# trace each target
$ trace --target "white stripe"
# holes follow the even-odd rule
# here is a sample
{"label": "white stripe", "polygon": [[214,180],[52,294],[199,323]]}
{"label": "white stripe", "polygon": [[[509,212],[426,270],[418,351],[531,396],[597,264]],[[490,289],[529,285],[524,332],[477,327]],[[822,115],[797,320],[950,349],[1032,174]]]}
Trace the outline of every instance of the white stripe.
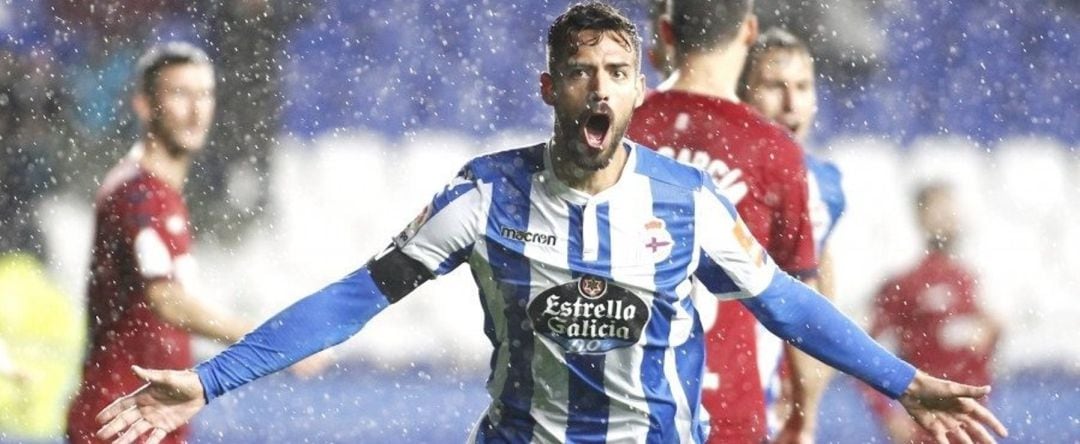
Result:
{"label": "white stripe", "polygon": [[[675,353],[675,348],[683,344],[689,339],[692,332],[695,320],[683,306],[682,301],[686,298],[690,297],[693,287],[692,283],[688,280],[683,280],[675,290],[679,301],[673,304],[675,312],[671,320],[671,328],[669,334],[669,347],[666,352],[665,366],[664,370],[666,379],[670,382],[672,389],[672,395],[676,405],[676,426],[681,442],[693,442],[693,431],[695,427],[694,408],[690,404],[679,376],[676,362],[678,357]],[[688,273],[696,268],[698,254],[692,254],[692,259]]]}
{"label": "white stripe", "polygon": [[[736,225],[736,221],[721,202],[706,189],[695,194],[696,200],[695,224],[699,227],[709,227],[695,230],[702,239],[702,251],[721,267],[742,291],[737,297],[748,297],[755,296],[766,289],[771,282],[775,270],[775,264],[764,255],[763,250],[749,232],[744,233],[746,237],[752,243],[751,250],[747,251],[733,234]],[[756,262],[760,256],[766,259],[763,264]],[[718,295],[718,297],[731,296],[730,294]]]}
{"label": "white stripe", "polygon": [[[529,260],[531,279],[530,302],[541,292],[571,280],[567,255],[569,229],[568,206],[564,201],[548,194],[541,179],[542,175],[533,175],[530,194],[531,208],[527,231],[534,233],[550,234],[556,236],[555,246],[525,242],[524,251]],[[532,362],[534,381],[532,402],[530,413],[536,421],[533,431],[533,442],[565,442],[568,417],[569,382],[564,349],[556,343],[541,335],[535,335]]]}
{"label": "white stripe", "polygon": [[597,216],[597,209],[598,203],[591,201],[586,203],[583,208],[582,221],[582,257],[584,261],[592,262],[598,260],[599,248],[599,238]]}
{"label": "white stripe", "polygon": [[[425,265],[430,270],[436,270],[440,264],[452,254],[472,244],[485,229],[487,212],[478,210],[485,210],[490,200],[490,185],[480,183],[477,188],[470,190],[452,201],[444,208],[417,227],[415,235],[401,243],[399,239],[395,239],[395,243],[403,253]],[[487,193],[481,193],[481,187],[486,187]]]}
{"label": "white stripe", "polygon": [[148,227],[140,230],[135,237],[134,250],[139,271],[142,276],[147,279],[172,276],[174,269],[173,259],[163,239],[153,228]]}
{"label": "white stripe", "polygon": [[[646,222],[652,220],[652,201],[640,196],[651,196],[648,179],[638,175],[624,175],[621,193],[625,196],[637,196],[637,198],[612,198],[609,209],[609,220],[619,222],[611,224],[611,271],[613,280],[629,288],[645,302],[646,307],[651,307],[653,300],[652,293],[655,289],[653,257],[646,250],[644,236]],[[649,408],[641,382],[641,369],[644,352],[645,335],[642,331],[642,336],[636,345],[609,351],[605,359],[605,392],[610,397],[608,442],[635,442],[644,440],[649,430]]]}
{"label": "white stripe", "polygon": [[[506,371],[509,367],[509,345],[506,320],[504,316],[505,301],[502,294],[495,284],[489,258],[485,234],[492,196],[491,185],[480,182],[477,188],[481,190],[480,215],[480,222],[477,226],[478,231],[472,255],[469,259],[470,267],[475,275],[475,281],[481,292],[481,297],[485,298],[485,303],[495,331],[495,337],[500,346],[491,352],[496,356],[493,373],[487,386],[489,394],[494,402],[501,397],[507,375]],[[493,424],[497,424],[500,419],[498,411],[494,409],[489,409],[484,415],[490,415]]]}

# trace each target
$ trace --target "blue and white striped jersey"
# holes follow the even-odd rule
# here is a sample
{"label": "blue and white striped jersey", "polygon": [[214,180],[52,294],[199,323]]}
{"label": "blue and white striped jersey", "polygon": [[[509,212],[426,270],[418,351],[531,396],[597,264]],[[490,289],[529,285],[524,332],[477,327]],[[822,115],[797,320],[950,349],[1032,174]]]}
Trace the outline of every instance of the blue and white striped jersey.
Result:
{"label": "blue and white striped jersey", "polygon": [[820,256],[828,239],[845,210],[846,202],[842,186],[842,174],[835,164],[812,154],[807,153],[804,157],[807,169],[807,173],[809,209],[815,245]]}
{"label": "blue and white striped jersey", "polygon": [[692,274],[722,299],[752,297],[767,289],[777,268],[741,222],[733,206],[717,193],[707,175],[625,140],[630,159],[616,185],[594,196],[570,188],[554,176],[546,143],[479,157],[470,162],[394,242],[399,250],[441,276],[467,261],[478,285],[485,314],[485,332],[494,347],[488,389],[493,401],[474,431],[475,442],[703,442],[708,427],[699,404],[704,353],[702,328],[690,296]]}
{"label": "blue and white striped jersey", "polygon": [[472,161],[395,240],[394,245],[352,273],[303,298],[195,369],[207,403],[246,383],[284,368],[318,351],[350,338],[377,314],[434,275],[445,274],[467,260],[478,285],[485,314],[485,331],[494,346],[488,385],[493,402],[473,431],[474,442],[702,442],[708,429],[699,404],[704,355],[702,325],[691,298],[691,275],[720,298],[737,299],[771,331],[823,362],[852,375],[893,398],[899,397],[915,376],[915,368],[888,353],[814,291],[778,270],[704,172],[679,164],[627,141],[623,144],[630,157],[616,184],[595,196],[572,190],[554,177],[545,144],[483,156]]}

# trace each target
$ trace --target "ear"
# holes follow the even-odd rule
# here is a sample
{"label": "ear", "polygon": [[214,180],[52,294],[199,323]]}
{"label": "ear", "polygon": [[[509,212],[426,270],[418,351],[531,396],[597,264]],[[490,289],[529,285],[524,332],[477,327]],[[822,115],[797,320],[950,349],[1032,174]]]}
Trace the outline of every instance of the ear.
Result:
{"label": "ear", "polygon": [[133,95],[132,102],[132,106],[135,113],[140,122],[145,123],[151,119],[151,104],[148,96],[141,92],[138,92]]}
{"label": "ear", "polygon": [[665,14],[658,19],[658,34],[660,38],[660,42],[667,47],[670,48],[675,46],[677,40],[675,34],[672,22],[669,15]]}
{"label": "ear", "polygon": [[756,14],[750,13],[744,23],[743,28],[745,33],[744,42],[748,48],[749,47],[755,44],[759,33],[759,26]]}
{"label": "ear", "polygon": [[639,74],[637,85],[637,94],[634,106],[634,109],[640,107],[643,103],[645,97],[646,85],[646,80],[644,74]]}
{"label": "ear", "polygon": [[555,91],[553,76],[549,73],[545,72],[540,75],[540,88],[541,96],[544,102],[545,103],[550,106],[554,106],[555,104],[557,94]]}

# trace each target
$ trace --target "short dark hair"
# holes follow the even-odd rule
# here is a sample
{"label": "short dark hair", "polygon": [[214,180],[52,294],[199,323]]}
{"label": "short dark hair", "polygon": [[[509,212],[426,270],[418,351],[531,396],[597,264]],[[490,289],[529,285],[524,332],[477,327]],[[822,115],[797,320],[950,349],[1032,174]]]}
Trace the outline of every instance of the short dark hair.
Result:
{"label": "short dark hair", "polygon": [[183,42],[167,42],[150,47],[137,61],[136,68],[138,91],[148,96],[153,96],[160,71],[169,66],[180,64],[195,64],[212,66],[212,62],[208,55],[201,49],[189,43]]}
{"label": "short dark hair", "polygon": [[675,46],[679,54],[683,54],[716,48],[731,41],[736,37],[741,25],[752,10],[753,0],[672,0],[670,7],[672,28],[676,39]]}
{"label": "short dark hair", "polygon": [[760,34],[750,49],[740,77],[738,92],[739,97],[746,101],[749,97],[750,91],[750,77],[759,66],[760,60],[772,50],[782,50],[806,55],[811,61],[811,67],[813,63],[813,58],[809,48],[804,41],[793,34],[779,27],[773,27]]}
{"label": "short dark hair", "polygon": [[917,187],[915,191],[914,202],[918,212],[924,211],[932,198],[943,194],[947,195],[952,193],[953,187],[947,182],[940,180],[935,180],[923,183]]}
{"label": "short dark hair", "polygon": [[[622,12],[610,5],[598,2],[575,4],[554,20],[549,29],[547,37],[548,61],[548,70],[554,73],[556,64],[577,52],[578,46],[573,37],[579,32],[586,30],[610,31],[622,39],[621,44],[633,52],[640,64],[641,39],[636,27]],[[585,44],[596,44],[590,41]]]}

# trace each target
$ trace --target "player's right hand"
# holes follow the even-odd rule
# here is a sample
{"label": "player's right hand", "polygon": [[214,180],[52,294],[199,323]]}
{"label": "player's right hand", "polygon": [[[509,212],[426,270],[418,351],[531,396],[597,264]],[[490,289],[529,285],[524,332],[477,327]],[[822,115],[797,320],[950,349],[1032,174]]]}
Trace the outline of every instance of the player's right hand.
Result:
{"label": "player's right hand", "polygon": [[187,422],[206,404],[202,385],[195,371],[147,370],[133,365],[132,370],[147,383],[135,391],[114,401],[97,415],[96,419],[102,426],[95,435],[100,439],[107,440],[116,437],[113,444],[126,444],[137,441],[140,436],[148,434],[145,442],[149,444],[158,444],[168,434]]}
{"label": "player's right hand", "polygon": [[996,441],[986,429],[989,428],[1002,437],[1008,437],[1008,432],[1004,425],[985,407],[979,404],[976,400],[990,393],[990,386],[971,386],[933,377],[918,370],[915,377],[899,400],[910,416],[922,427],[931,433],[938,444],[947,444],[951,442],[972,443],[995,443]]}

